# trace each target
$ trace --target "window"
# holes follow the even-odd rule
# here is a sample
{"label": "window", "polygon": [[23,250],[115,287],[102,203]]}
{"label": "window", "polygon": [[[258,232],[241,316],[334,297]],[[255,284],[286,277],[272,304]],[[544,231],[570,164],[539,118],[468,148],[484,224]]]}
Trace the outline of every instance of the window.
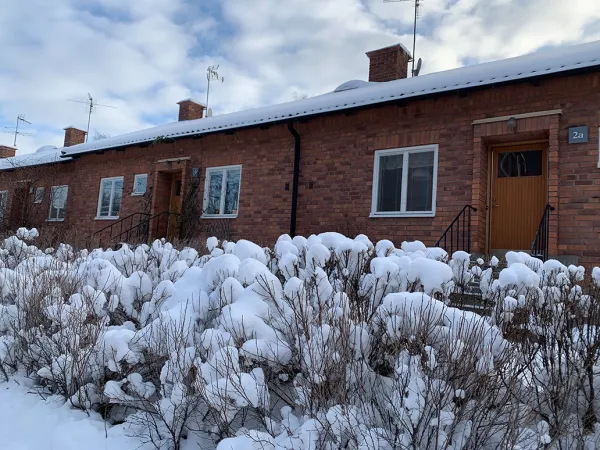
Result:
{"label": "window", "polygon": [[36,204],[42,203],[45,191],[44,187],[38,187],[35,189],[34,202]]}
{"label": "window", "polygon": [[108,219],[114,219],[118,218],[120,211],[123,188],[123,177],[115,177],[113,178],[105,178],[101,180],[97,212],[97,218]]}
{"label": "window", "polygon": [[211,168],[207,168],[204,195],[204,217],[233,217],[237,216],[240,190],[241,174],[241,166],[231,166]]}
{"label": "window", "polygon": [[68,192],[68,186],[53,186],[51,189],[50,204],[48,220],[51,221],[60,221],[64,220],[65,216],[65,211]]}
{"label": "window", "polygon": [[396,217],[400,216],[419,217],[431,217],[435,215],[436,188],[437,182],[437,145],[422,146],[388,150],[375,151],[372,206],[371,217]]}
{"label": "window", "polygon": [[6,219],[6,215],[8,203],[8,191],[4,190],[6,191],[0,191],[0,220]]}
{"label": "window", "polygon": [[132,195],[142,195],[146,192],[147,186],[147,174],[137,174],[134,178],[134,182]]}
{"label": "window", "polygon": [[541,150],[530,150],[532,151],[516,152],[506,152],[498,153],[498,178],[519,177],[541,176],[543,172],[542,168],[543,154]]}

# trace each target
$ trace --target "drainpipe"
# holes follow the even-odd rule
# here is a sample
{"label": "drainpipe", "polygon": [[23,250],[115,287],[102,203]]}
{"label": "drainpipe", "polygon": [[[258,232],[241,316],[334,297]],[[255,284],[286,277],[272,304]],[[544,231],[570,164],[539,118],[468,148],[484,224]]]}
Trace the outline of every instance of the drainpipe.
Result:
{"label": "drainpipe", "polygon": [[295,130],[292,122],[288,122],[288,128],[294,139],[294,160],[293,173],[292,194],[292,198],[290,222],[290,236],[295,238],[296,232],[297,209],[299,178],[299,171],[301,144],[299,133]]}

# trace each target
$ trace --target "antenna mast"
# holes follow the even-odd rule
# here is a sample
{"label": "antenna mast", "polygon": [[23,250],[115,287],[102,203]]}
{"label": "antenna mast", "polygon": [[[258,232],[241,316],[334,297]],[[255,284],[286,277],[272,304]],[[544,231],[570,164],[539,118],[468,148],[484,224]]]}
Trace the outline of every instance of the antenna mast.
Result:
{"label": "antenna mast", "polygon": [[207,112],[208,110],[209,97],[210,89],[210,85],[211,81],[219,81],[223,83],[224,81],[224,77],[220,76],[218,72],[217,71],[219,67],[219,65],[212,65],[207,68],[207,78],[208,84],[207,89],[206,106]]}
{"label": "antenna mast", "polygon": [[16,147],[17,143],[17,139],[19,135],[24,136],[33,136],[33,134],[29,133],[24,133],[19,131],[19,126],[21,123],[26,123],[31,125],[32,123],[26,120],[24,114],[19,114],[17,117],[16,125],[14,129],[10,127],[1,127],[10,131],[4,131],[4,132],[12,134],[14,134],[14,139],[13,146]]}
{"label": "antenna mast", "polygon": [[415,56],[416,48],[417,26],[417,22],[420,15],[420,9],[422,0],[383,0],[384,3],[395,2],[414,1],[414,16],[413,39],[413,44],[412,59],[411,57],[412,63],[412,67],[411,74],[413,77],[418,75],[420,68],[420,64],[415,71]]}
{"label": "antenna mast", "polygon": [[88,142],[89,133],[91,118],[92,113],[94,108],[100,106],[100,107],[117,108],[114,106],[95,103],[92,96],[88,92],[88,100],[84,101],[78,100],[67,100],[72,102],[83,103],[87,105],[88,113],[88,118],[86,134],[85,142]]}

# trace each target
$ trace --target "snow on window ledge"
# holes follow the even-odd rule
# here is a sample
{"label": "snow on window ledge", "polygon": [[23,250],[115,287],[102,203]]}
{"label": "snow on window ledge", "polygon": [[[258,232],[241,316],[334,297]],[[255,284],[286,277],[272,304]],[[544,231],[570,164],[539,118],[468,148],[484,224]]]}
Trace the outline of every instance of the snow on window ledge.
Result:
{"label": "snow on window ledge", "polygon": [[133,192],[132,191],[131,196],[142,196],[146,193],[144,192]]}
{"label": "snow on window ledge", "polygon": [[435,217],[435,212],[371,212],[368,218],[394,218],[409,217],[416,218]]}
{"label": "snow on window ledge", "polygon": [[65,219],[63,218],[48,218],[47,217],[46,222],[64,222]]}
{"label": "snow on window ledge", "polygon": [[202,220],[203,219],[214,219],[225,218],[229,218],[234,219],[232,218],[236,218],[239,216],[236,214],[205,214],[201,215]]}
{"label": "snow on window ledge", "polygon": [[119,218],[119,216],[98,216],[93,219],[95,220],[118,220]]}

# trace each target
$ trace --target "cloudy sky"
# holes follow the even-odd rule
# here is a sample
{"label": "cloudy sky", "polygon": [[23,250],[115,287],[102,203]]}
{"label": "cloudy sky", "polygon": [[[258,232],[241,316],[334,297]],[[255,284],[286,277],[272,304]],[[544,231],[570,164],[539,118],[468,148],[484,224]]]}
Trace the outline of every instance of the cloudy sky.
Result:
{"label": "cloudy sky", "polygon": [[[206,66],[218,63],[225,82],[211,89],[210,103],[216,114],[292,100],[298,95],[315,95],[331,90],[348,79],[367,79],[368,67],[367,51],[399,42],[412,47],[412,2],[386,3],[376,0],[4,0],[0,14],[0,126],[13,127],[18,113],[33,123],[22,129],[35,135],[18,137],[19,153],[29,153],[46,144],[62,146],[64,126],[71,125],[85,129],[87,122],[86,105],[67,100],[85,100],[89,91],[97,101],[117,108],[99,108],[92,116],[90,136],[97,132],[112,136],[177,119],[177,101],[190,97],[204,101],[206,96]],[[424,59],[422,74],[522,54],[542,48],[600,39],[600,8],[595,0],[423,0],[416,56]],[[0,132],[0,144],[12,145],[13,135]]]}

